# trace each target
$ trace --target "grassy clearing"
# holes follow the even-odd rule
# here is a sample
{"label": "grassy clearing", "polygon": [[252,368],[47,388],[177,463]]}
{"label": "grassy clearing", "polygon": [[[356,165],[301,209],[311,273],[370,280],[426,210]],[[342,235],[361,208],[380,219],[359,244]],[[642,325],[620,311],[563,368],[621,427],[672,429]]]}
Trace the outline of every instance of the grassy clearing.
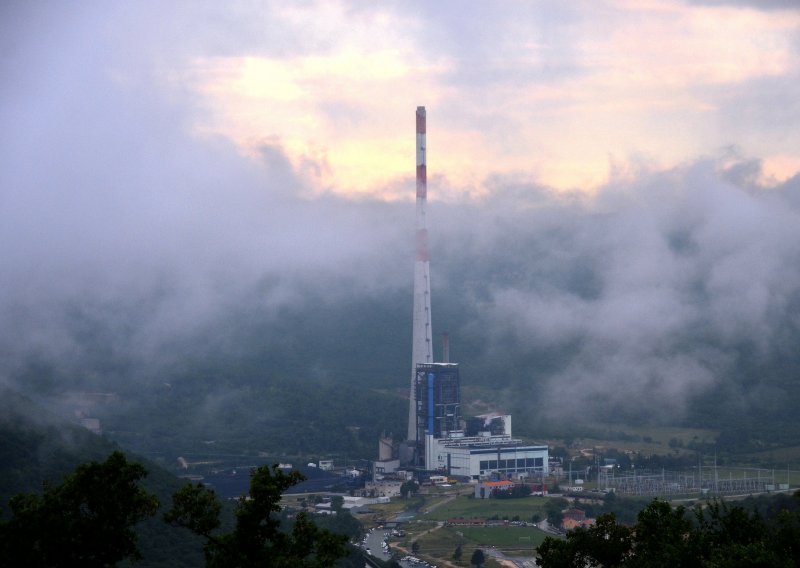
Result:
{"label": "grassy clearing", "polygon": [[[419,552],[415,555],[440,567],[446,563],[450,566],[469,567],[472,554],[476,548],[487,548],[492,544],[487,542],[485,546],[478,546],[477,542],[468,538],[456,530],[457,527],[439,527],[415,538],[419,545]],[[487,562],[483,565],[487,568],[502,566],[487,555]],[[459,544],[461,548],[461,559],[457,560],[452,557]],[[410,549],[412,539],[405,539],[401,545]],[[427,524],[426,529],[430,529],[431,525]]]}
{"label": "grassy clearing", "polygon": [[449,527],[454,531],[463,535],[463,537],[479,545],[495,546],[505,552],[521,554],[530,552],[542,543],[547,535],[538,529],[531,527],[506,526],[508,527]]}
{"label": "grassy clearing", "polygon": [[[746,457],[761,462],[769,462],[779,464],[783,464],[782,477],[782,481],[785,482],[786,476],[786,464],[792,464],[795,468],[800,462],[800,446],[793,446],[789,447],[773,449],[765,451],[746,454]],[[800,482],[800,471],[791,472],[792,476],[799,476],[796,478],[791,478],[799,480],[791,483],[796,483]],[[776,469],[776,477],[778,474],[779,469]]]}
{"label": "grassy clearing", "polygon": [[387,503],[374,504],[369,505],[369,509],[382,518],[390,518],[408,508],[410,502],[400,499],[394,499]]}
{"label": "grassy clearing", "polygon": [[[694,451],[686,448],[689,443],[693,441],[697,443],[713,443],[719,434],[718,430],[661,426],[663,427],[642,427],[607,424],[594,424],[591,428],[597,432],[607,432],[607,436],[599,438],[580,438],[573,441],[573,447],[590,448],[594,447],[601,448],[608,447],[645,454],[681,454]],[[682,447],[670,447],[670,441],[678,441]]]}
{"label": "grassy clearing", "polygon": [[518,499],[476,499],[462,496],[441,505],[434,510],[421,516],[426,520],[444,521],[453,518],[490,518],[496,515],[500,518],[513,519],[516,515],[522,520],[529,521],[534,513],[538,513],[543,516],[544,507],[547,497],[530,497]]}
{"label": "grassy clearing", "polygon": [[[637,436],[644,440],[650,439],[654,444],[668,446],[671,439],[682,440],[684,444],[694,441],[701,443],[713,443],[719,435],[719,430],[674,427],[644,427],[626,426],[622,430],[627,433]],[[610,431],[614,426],[606,426]]]}

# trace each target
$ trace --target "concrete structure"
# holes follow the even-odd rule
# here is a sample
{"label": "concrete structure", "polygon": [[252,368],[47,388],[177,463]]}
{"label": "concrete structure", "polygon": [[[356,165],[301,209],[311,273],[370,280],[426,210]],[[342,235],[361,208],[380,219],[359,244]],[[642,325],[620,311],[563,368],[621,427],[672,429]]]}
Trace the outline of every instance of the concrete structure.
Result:
{"label": "concrete structure", "polygon": [[416,440],[416,415],[415,382],[417,365],[433,362],[430,284],[430,271],[428,253],[428,239],[426,223],[427,183],[426,111],[425,107],[421,106],[416,108],[416,257],[414,271],[412,350],[412,363],[408,428],[408,441]]}
{"label": "concrete structure", "polygon": [[426,469],[446,472],[450,476],[468,477],[477,480],[497,473],[507,477],[523,474],[531,478],[537,478],[547,474],[548,450],[547,445],[530,445],[506,435],[497,436],[465,437],[453,432],[449,437],[436,439],[432,436],[426,436]]}
{"label": "concrete structure", "polygon": [[394,474],[400,469],[400,459],[391,459],[389,460],[379,460],[373,463],[373,480],[381,480],[385,475]]}
{"label": "concrete structure", "polygon": [[366,496],[383,497],[390,497],[399,496],[401,493],[401,487],[404,481],[396,480],[381,480],[377,481],[367,481],[363,491]]}
{"label": "concrete structure", "polygon": [[393,440],[391,436],[386,436],[385,433],[379,438],[379,446],[378,457],[379,461],[384,461],[393,459],[394,454],[394,445]]}

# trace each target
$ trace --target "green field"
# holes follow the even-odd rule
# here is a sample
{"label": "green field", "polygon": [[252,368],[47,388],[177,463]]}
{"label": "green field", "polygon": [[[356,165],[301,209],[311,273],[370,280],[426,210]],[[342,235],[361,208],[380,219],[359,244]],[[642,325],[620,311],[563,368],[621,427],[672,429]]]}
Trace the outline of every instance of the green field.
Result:
{"label": "green field", "polygon": [[[602,437],[597,438],[589,436],[572,440],[571,452],[575,454],[576,448],[596,448],[601,451],[605,448],[615,448],[622,451],[629,451],[646,454],[678,454],[694,452],[686,447],[692,441],[699,443],[712,443],[719,434],[718,430],[664,426],[637,427],[628,425],[624,426],[596,423],[589,428]],[[670,447],[670,440],[675,440],[681,443],[681,447]],[[551,445],[562,445],[557,441],[551,441]]]}
{"label": "green field", "polygon": [[[426,523],[417,528],[429,531],[422,534],[409,535],[398,544],[409,550],[414,539],[419,545],[418,557],[435,563],[445,560],[458,566],[470,566],[469,559],[476,548],[486,549],[494,547],[512,556],[533,556],[535,547],[542,543],[546,535],[537,529],[526,527],[439,527],[432,530],[432,526]],[[459,562],[453,559],[453,553],[460,544],[462,551],[462,557]],[[499,566],[499,564],[487,562],[486,566]]]}
{"label": "green field", "polygon": [[420,518],[426,520],[444,521],[453,518],[490,518],[494,517],[512,519],[517,515],[520,520],[528,521],[535,512],[543,516],[544,505],[547,498],[543,497],[529,497],[518,499],[477,499],[461,496],[438,507],[429,513],[423,514]]}
{"label": "green field", "polygon": [[547,535],[542,531],[533,527],[503,526],[505,527],[449,527],[448,529],[462,534],[467,539],[478,545],[492,545],[506,552],[531,550],[542,542]]}

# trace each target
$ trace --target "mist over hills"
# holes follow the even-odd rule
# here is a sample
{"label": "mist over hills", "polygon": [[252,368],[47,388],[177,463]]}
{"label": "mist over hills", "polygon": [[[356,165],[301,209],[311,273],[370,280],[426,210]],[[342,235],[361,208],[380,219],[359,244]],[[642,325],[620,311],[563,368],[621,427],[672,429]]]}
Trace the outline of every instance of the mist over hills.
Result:
{"label": "mist over hills", "polygon": [[[778,189],[763,189],[753,182],[759,165],[727,156],[672,171],[646,173],[589,197],[552,193],[540,188],[512,188],[492,201],[430,204],[434,333],[450,332],[452,360],[461,362],[463,383],[487,389],[494,404],[514,413],[520,435],[551,435],[597,421],[700,425],[734,431],[744,448],[797,443],[791,428],[797,424],[799,292],[797,177]],[[44,278],[26,278],[36,286],[10,286],[1,306],[9,324],[1,339],[5,383],[56,402],[69,392],[94,391],[119,393],[116,403],[96,409],[106,427],[139,450],[186,447],[201,452],[203,439],[227,448],[295,454],[338,451],[369,455],[380,430],[402,432],[410,346],[411,265],[408,203],[359,203],[331,197],[324,219],[331,242],[279,250],[270,225],[260,228],[264,248],[243,250],[223,241],[224,227],[218,224],[213,243],[237,262],[214,262],[203,245],[186,249],[203,263],[116,259],[55,266],[42,262],[43,251],[32,250],[26,259],[38,258]],[[297,234],[317,229],[317,202],[291,200]],[[8,283],[25,273],[12,265],[2,268]],[[356,231],[360,246],[347,246]]]}

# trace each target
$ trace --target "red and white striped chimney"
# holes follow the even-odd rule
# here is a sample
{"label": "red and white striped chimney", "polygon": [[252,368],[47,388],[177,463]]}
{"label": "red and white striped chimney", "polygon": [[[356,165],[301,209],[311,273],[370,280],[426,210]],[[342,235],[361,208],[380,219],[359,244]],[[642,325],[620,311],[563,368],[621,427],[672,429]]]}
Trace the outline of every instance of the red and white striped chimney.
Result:
{"label": "red and white striped chimney", "polygon": [[426,138],[426,112],[424,107],[417,107],[416,114],[416,192],[417,214],[416,219],[417,241],[417,261],[428,261],[427,233],[425,211],[427,196]]}
{"label": "red and white striped chimney", "polygon": [[426,160],[427,156],[426,137],[426,108],[421,106],[416,108],[416,257],[414,273],[414,295],[412,345],[412,363],[408,431],[408,441],[417,441],[415,381],[417,363],[433,363],[433,352],[430,295],[430,277],[428,247],[428,236],[426,224],[427,179]]}

